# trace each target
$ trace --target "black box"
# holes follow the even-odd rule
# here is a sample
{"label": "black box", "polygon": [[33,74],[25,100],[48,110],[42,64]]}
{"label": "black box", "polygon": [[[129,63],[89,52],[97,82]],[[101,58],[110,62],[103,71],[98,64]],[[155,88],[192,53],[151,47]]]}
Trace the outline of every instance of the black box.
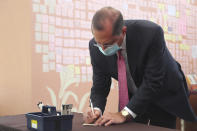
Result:
{"label": "black box", "polygon": [[[38,131],[68,131],[72,130],[72,125],[73,115],[58,115],[60,116],[54,115],[50,115],[46,113],[40,112],[36,112],[34,113],[30,113],[26,114],[27,122],[27,128],[31,130]],[[57,113],[61,114],[60,112]]]}

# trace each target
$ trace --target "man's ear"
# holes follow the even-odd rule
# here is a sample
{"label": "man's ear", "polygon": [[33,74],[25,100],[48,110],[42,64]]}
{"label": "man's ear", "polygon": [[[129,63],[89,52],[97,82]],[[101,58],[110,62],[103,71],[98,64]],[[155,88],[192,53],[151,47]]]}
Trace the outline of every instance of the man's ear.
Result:
{"label": "man's ear", "polygon": [[125,27],[124,25],[122,29],[123,34],[126,33],[127,29],[126,25]]}

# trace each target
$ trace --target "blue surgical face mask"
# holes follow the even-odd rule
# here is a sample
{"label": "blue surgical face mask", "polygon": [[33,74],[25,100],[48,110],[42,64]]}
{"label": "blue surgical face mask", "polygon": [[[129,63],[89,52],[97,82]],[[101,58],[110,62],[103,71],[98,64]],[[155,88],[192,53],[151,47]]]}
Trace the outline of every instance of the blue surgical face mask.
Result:
{"label": "blue surgical face mask", "polygon": [[117,51],[121,49],[118,45],[117,43],[114,44],[108,47],[104,50],[103,51],[102,47],[97,44],[98,45],[94,45],[97,46],[102,53],[106,56],[110,56],[114,55]]}

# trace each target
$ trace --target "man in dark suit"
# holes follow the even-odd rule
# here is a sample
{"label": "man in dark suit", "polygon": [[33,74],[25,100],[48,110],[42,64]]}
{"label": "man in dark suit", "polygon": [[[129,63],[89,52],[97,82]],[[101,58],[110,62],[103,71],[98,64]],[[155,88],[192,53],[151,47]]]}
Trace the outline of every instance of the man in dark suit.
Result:
{"label": "man in dark suit", "polygon": [[[195,115],[188,101],[189,93],[184,74],[183,73],[180,64],[174,60],[167,47],[164,38],[164,34],[162,28],[158,25],[152,22],[144,20],[128,20],[124,21],[121,12],[111,7],[104,7],[96,12],[92,20],[92,31],[94,38],[89,43],[89,48],[93,70],[93,85],[91,89],[91,93],[90,97],[94,110],[89,107],[85,119],[85,123],[94,123],[98,125],[103,125],[107,126],[113,124],[119,124],[131,120],[142,123],[170,128],[176,128],[176,117],[179,117],[185,120],[191,121],[195,121],[196,119]],[[111,78],[118,80],[119,86],[119,112],[115,113],[106,113],[102,114],[104,111],[106,103],[106,99],[110,90]]]}

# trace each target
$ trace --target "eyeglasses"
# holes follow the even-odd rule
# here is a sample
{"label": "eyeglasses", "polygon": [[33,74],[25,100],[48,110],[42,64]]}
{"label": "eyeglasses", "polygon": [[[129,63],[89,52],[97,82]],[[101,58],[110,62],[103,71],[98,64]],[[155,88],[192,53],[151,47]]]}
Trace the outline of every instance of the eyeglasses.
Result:
{"label": "eyeglasses", "polygon": [[103,45],[99,43],[95,43],[97,44],[94,44],[94,46],[99,47],[103,48],[101,47],[106,48],[113,46],[113,44],[103,44]]}
{"label": "eyeglasses", "polygon": [[103,48],[101,47],[106,48],[113,46],[113,44],[118,40],[113,40],[112,42],[101,44],[97,42],[96,41],[96,45],[95,43],[94,46],[99,47]]}

